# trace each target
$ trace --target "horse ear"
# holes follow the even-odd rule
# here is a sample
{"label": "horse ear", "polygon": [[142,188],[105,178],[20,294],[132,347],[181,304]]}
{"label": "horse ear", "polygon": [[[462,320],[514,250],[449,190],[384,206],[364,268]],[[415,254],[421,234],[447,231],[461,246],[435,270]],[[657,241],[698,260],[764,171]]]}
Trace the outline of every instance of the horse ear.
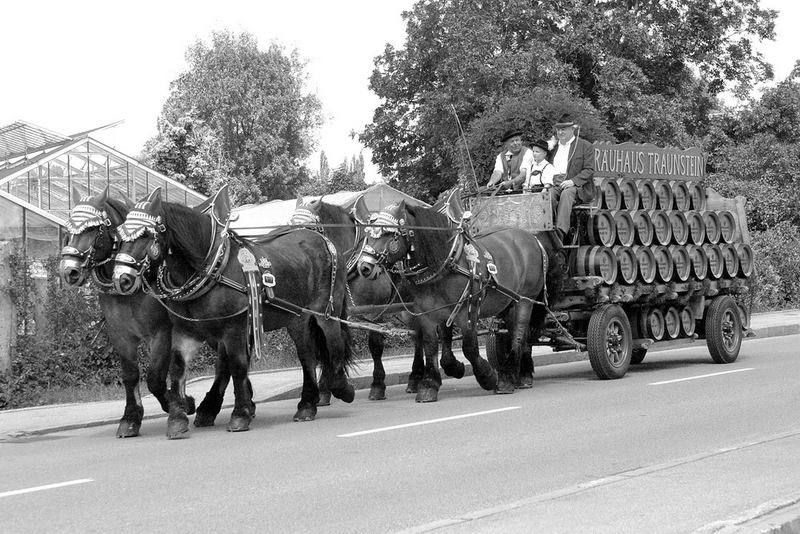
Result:
{"label": "horse ear", "polygon": [[97,198],[96,196],[96,202],[100,205],[101,205],[105,204],[108,199],[108,195],[109,189],[107,185],[103,190]]}
{"label": "horse ear", "polygon": [[147,202],[151,203],[156,201],[156,199],[161,200],[161,187],[159,186],[154,189],[147,197],[144,201]]}
{"label": "horse ear", "polygon": [[298,196],[296,202],[296,209],[302,207],[303,203],[303,198],[302,196]]}
{"label": "horse ear", "polygon": [[359,196],[351,210],[357,222],[362,224],[366,224],[369,220],[370,216],[370,212],[365,200],[364,195]]}
{"label": "horse ear", "polygon": [[74,186],[72,187],[71,202],[73,206],[78,204],[81,200],[82,196],[78,189]]}
{"label": "horse ear", "polygon": [[213,213],[217,221],[224,223],[229,219],[231,210],[230,199],[228,193],[228,185],[226,184],[217,192],[212,201],[213,209]]}

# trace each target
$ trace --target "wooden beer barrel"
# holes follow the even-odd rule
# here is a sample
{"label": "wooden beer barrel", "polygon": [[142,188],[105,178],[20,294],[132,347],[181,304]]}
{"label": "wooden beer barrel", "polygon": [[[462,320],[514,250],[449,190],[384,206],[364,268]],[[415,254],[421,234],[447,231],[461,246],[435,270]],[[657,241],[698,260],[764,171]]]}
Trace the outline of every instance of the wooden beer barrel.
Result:
{"label": "wooden beer barrel", "polygon": [[686,249],[689,254],[692,264],[692,276],[699,280],[703,280],[706,278],[708,270],[708,257],[704,248],[699,245],[687,245]]}
{"label": "wooden beer barrel", "polygon": [[658,341],[664,338],[665,333],[664,314],[657,308],[645,309],[643,308],[639,315],[639,331],[642,336]]}
{"label": "wooden beer barrel", "polygon": [[685,245],[689,239],[689,228],[687,220],[683,212],[675,210],[670,212],[669,213],[669,218],[672,231],[672,241],[679,245]]}
{"label": "wooden beer barrel", "polygon": [[652,222],[654,229],[654,243],[661,245],[668,245],[672,239],[672,229],[668,214],[661,210],[651,210],[648,214]]}
{"label": "wooden beer barrel", "polygon": [[738,275],[740,264],[739,257],[733,244],[724,244],[720,246],[724,263],[724,276],[727,277],[733,278]]}
{"label": "wooden beer barrel", "polygon": [[634,244],[636,228],[630,212],[623,210],[619,210],[612,213],[616,230],[616,242],[624,246],[628,247]]}
{"label": "wooden beer barrel", "polygon": [[679,311],[673,306],[667,306],[663,312],[664,318],[666,339],[676,339],[680,336],[681,323]]}
{"label": "wooden beer barrel", "polygon": [[635,228],[635,242],[641,245],[649,246],[652,242],[654,237],[654,229],[653,224],[647,211],[640,210],[633,213],[633,220]]}
{"label": "wooden beer barrel", "polygon": [[599,246],[612,246],[616,239],[616,226],[612,212],[605,210],[601,210],[590,216],[587,227],[589,244]]}
{"label": "wooden beer barrel", "polygon": [[600,276],[606,284],[612,284],[617,281],[618,273],[618,266],[617,259],[611,248],[600,246],[581,246],[576,249],[572,271],[577,276]]}
{"label": "wooden beer barrel", "polygon": [[689,241],[696,245],[700,245],[705,241],[706,235],[706,229],[702,214],[698,211],[687,211],[685,215],[689,228]]}
{"label": "wooden beer barrel", "polygon": [[732,212],[728,211],[719,211],[718,215],[720,223],[720,232],[723,243],[731,243],[734,241],[736,232],[736,221]]}
{"label": "wooden beer barrel", "polygon": [[671,245],[668,248],[675,266],[673,276],[679,281],[684,282],[689,279],[691,272],[691,258],[685,247],[680,245]]}
{"label": "wooden beer barrel", "polygon": [[749,277],[752,275],[754,262],[752,249],[749,244],[741,243],[734,244],[739,260],[739,275],[745,277]]}
{"label": "wooden beer barrel", "polygon": [[640,207],[644,210],[649,210],[656,209],[657,205],[657,198],[654,186],[651,180],[647,179],[636,180],[637,187],[639,194]]}
{"label": "wooden beer barrel", "polygon": [[658,208],[662,210],[668,211],[673,209],[674,199],[672,189],[668,181],[657,180],[653,183],[658,201]]}
{"label": "wooden beer barrel", "polygon": [[707,243],[702,246],[705,251],[708,258],[708,264],[709,266],[707,276],[710,278],[717,279],[722,277],[724,270],[724,260],[722,256],[722,251],[718,245],[710,243]]}
{"label": "wooden beer barrel", "polygon": [[712,211],[705,211],[703,214],[703,218],[706,229],[706,241],[712,244],[715,244],[719,242],[721,235],[719,218],[716,212]]}
{"label": "wooden beer barrel", "polygon": [[618,181],[618,186],[622,200],[622,207],[629,211],[634,211],[639,209],[639,190],[635,181],[629,178],[620,178]]}
{"label": "wooden beer barrel", "polygon": [[647,284],[653,283],[656,277],[658,267],[653,252],[649,246],[643,246],[637,245],[632,248],[636,256],[640,279]]}
{"label": "wooden beer barrel", "polygon": [[612,178],[603,178],[598,189],[598,190],[602,199],[602,203],[600,207],[609,210],[620,210],[622,199],[616,179]]}
{"label": "wooden beer barrel", "polygon": [[696,318],[692,307],[688,306],[684,306],[679,309],[681,332],[682,336],[687,337],[691,337],[695,333],[696,323]]}
{"label": "wooden beer barrel", "polygon": [[634,283],[637,278],[639,273],[637,257],[634,251],[631,247],[618,245],[611,248],[617,258],[618,272],[618,280],[623,283],[630,284]]}
{"label": "wooden beer barrel", "polygon": [[674,209],[682,211],[690,210],[691,200],[690,192],[685,181],[680,180],[669,181],[670,186],[672,189],[673,195]]}
{"label": "wooden beer barrel", "polygon": [[662,282],[668,282],[672,279],[674,271],[674,263],[669,250],[666,246],[654,245],[651,248],[655,258],[657,267],[656,274],[656,279]]}
{"label": "wooden beer barrel", "polygon": [[700,182],[692,181],[687,183],[691,200],[691,209],[698,211],[702,211],[706,209],[706,193],[704,188]]}

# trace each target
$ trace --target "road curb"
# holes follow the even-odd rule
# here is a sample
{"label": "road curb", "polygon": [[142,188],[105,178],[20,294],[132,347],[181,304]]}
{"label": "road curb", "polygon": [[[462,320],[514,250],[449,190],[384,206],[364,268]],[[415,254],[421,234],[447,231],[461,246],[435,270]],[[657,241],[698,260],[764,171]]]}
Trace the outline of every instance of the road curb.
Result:
{"label": "road curb", "polygon": [[[0,441],[11,439],[15,439],[64,431],[114,424],[118,423],[119,417],[92,420],[82,423],[68,424],[26,431],[14,431],[0,436]],[[533,357],[536,367],[589,360],[586,352],[572,352],[541,353]],[[766,338],[800,334],[800,324],[784,324],[757,328],[753,329],[756,338]],[[267,395],[253,400],[257,404],[278,401],[296,399],[302,390],[302,386],[295,386],[271,395]],[[410,371],[390,372],[386,375],[385,382],[387,386],[400,385],[407,383]],[[350,378],[351,382],[356,390],[363,390],[371,388],[372,377],[368,375]],[[164,418],[167,414],[160,412],[143,416],[145,420]],[[473,376],[471,365],[465,361],[465,376]],[[233,404],[222,405],[223,410],[233,408]],[[47,409],[46,405],[30,409]],[[653,352],[670,348],[661,349],[654,347]],[[694,343],[685,345],[692,348]],[[369,360],[365,360],[364,364],[370,364]],[[702,339],[695,343],[703,343]],[[395,357],[403,357],[401,354]]]}

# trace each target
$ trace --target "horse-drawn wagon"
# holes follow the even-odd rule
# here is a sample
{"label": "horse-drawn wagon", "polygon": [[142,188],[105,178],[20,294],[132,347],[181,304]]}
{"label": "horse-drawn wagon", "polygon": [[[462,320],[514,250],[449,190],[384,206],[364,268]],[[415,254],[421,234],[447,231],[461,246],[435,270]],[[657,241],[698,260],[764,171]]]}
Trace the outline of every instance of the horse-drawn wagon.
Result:
{"label": "horse-drawn wagon", "polygon": [[[552,311],[544,325],[529,341],[533,344],[553,346],[554,350],[586,350],[595,373],[603,379],[624,377],[631,363],[641,363],[652,344],[675,346],[705,338],[714,363],[735,362],[749,323],[749,314],[740,297],[749,291],[748,278],[753,274],[753,257],[742,197],[727,199],[704,187],[705,159],[699,149],[681,150],[648,145],[596,143],[594,178],[598,193],[590,206],[577,206],[573,212],[573,231],[559,254],[563,268],[557,283],[561,286],[548,306]],[[480,196],[471,199],[472,229],[476,234],[495,226],[514,226],[538,234],[553,229],[549,190],[538,193]],[[486,353],[492,359],[509,345],[501,324],[490,330]]]}

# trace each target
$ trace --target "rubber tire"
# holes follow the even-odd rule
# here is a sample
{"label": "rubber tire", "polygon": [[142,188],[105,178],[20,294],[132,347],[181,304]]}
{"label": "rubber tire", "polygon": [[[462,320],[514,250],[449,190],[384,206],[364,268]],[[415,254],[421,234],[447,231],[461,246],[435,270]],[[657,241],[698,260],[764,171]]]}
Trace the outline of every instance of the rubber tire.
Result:
{"label": "rubber tire", "polygon": [[[502,334],[491,330],[487,335],[487,339],[485,347],[486,349],[486,358],[493,369],[497,370],[501,355],[505,356],[504,353],[506,340],[505,339],[506,334]],[[501,359],[505,361],[504,357]]]}
{"label": "rubber tire", "polygon": [[646,348],[638,348],[632,349],[631,362],[629,363],[636,365],[641,364],[646,356],[647,350]]}
{"label": "rubber tire", "polygon": [[[724,295],[713,299],[706,311],[704,319],[704,326],[707,345],[713,361],[720,364],[733,363],[738,357],[743,336],[743,332],[740,313],[735,301],[730,296]],[[731,330],[727,335],[733,335],[732,339],[726,341],[726,331]],[[722,323],[727,320],[727,324]]]}
{"label": "rubber tire", "polygon": [[[632,352],[632,340],[631,327],[627,316],[622,308],[615,304],[606,304],[594,311],[589,322],[587,336],[587,347],[590,363],[596,375],[601,379],[619,379],[625,375],[631,362]],[[616,363],[612,360],[608,352],[608,342],[607,335],[609,327],[616,326],[620,330],[623,353]]]}

